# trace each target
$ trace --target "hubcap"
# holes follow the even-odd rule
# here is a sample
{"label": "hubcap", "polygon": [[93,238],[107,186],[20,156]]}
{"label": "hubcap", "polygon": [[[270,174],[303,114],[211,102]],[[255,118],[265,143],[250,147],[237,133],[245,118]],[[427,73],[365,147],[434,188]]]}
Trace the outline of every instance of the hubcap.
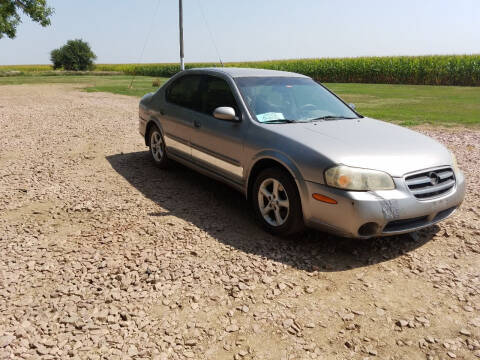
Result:
{"label": "hubcap", "polygon": [[261,184],[258,193],[258,203],[260,211],[265,221],[272,226],[277,227],[283,225],[287,220],[289,213],[289,202],[286,190],[278,180],[271,178],[267,178]]}
{"label": "hubcap", "polygon": [[150,144],[150,148],[155,161],[160,162],[162,159],[164,154],[163,145],[163,141],[161,135],[158,131],[153,131],[151,135]]}

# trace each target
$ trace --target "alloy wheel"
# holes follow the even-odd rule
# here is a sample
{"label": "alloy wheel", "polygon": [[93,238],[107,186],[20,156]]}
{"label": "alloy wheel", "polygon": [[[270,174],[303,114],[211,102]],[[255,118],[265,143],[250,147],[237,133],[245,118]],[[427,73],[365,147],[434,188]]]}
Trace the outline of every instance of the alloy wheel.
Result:
{"label": "alloy wheel", "polygon": [[163,141],[161,134],[156,130],[152,132],[150,140],[150,146],[151,152],[153,157],[156,162],[161,162],[163,158],[164,154]]}
{"label": "alloy wheel", "polygon": [[261,184],[258,191],[258,203],[261,214],[266,222],[272,226],[278,227],[284,224],[288,220],[290,204],[287,193],[283,185],[277,180],[273,178],[266,178]]}

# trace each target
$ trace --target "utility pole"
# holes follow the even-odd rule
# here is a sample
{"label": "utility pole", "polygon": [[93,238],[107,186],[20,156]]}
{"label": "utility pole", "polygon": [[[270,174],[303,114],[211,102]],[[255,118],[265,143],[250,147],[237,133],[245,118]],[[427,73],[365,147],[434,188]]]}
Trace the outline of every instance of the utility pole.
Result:
{"label": "utility pole", "polygon": [[183,33],[183,7],[182,0],[179,0],[179,23],[180,43],[180,66],[182,71],[185,70],[184,61],[184,52]]}

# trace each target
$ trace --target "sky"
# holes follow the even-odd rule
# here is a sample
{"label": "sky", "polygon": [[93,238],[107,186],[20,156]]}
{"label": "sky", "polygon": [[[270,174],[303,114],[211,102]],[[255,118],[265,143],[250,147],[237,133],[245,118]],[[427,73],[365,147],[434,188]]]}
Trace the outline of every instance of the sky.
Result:
{"label": "sky", "polygon": [[[220,55],[224,62],[237,61],[301,58],[412,55],[480,53],[480,0],[240,0],[184,0],[184,37],[186,62],[217,61]],[[0,64],[48,64],[50,51],[63,45],[67,40],[80,38],[88,42],[97,56],[97,63],[177,62],[179,57],[178,0],[48,0],[49,4],[55,9],[51,26],[44,28],[24,17],[15,39],[0,38]]]}

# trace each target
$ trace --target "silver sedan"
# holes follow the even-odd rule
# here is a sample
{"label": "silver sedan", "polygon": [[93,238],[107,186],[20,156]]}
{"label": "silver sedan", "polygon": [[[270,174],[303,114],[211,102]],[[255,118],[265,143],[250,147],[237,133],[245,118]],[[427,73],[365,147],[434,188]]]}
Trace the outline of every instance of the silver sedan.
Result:
{"label": "silver sedan", "polygon": [[145,95],[139,103],[139,129],[155,163],[163,169],[170,160],[178,161],[206,175],[230,185],[242,192],[251,203],[256,219],[263,228],[276,235],[288,235],[302,231],[307,226],[349,237],[364,238],[405,233],[429,226],[450,216],[463,201],[465,189],[464,176],[458,168],[454,155],[435,140],[409,129],[362,116],[326,88],[306,76],[293,73],[266,70],[231,68],[210,68],[183,71],[174,76],[156,92]]}

